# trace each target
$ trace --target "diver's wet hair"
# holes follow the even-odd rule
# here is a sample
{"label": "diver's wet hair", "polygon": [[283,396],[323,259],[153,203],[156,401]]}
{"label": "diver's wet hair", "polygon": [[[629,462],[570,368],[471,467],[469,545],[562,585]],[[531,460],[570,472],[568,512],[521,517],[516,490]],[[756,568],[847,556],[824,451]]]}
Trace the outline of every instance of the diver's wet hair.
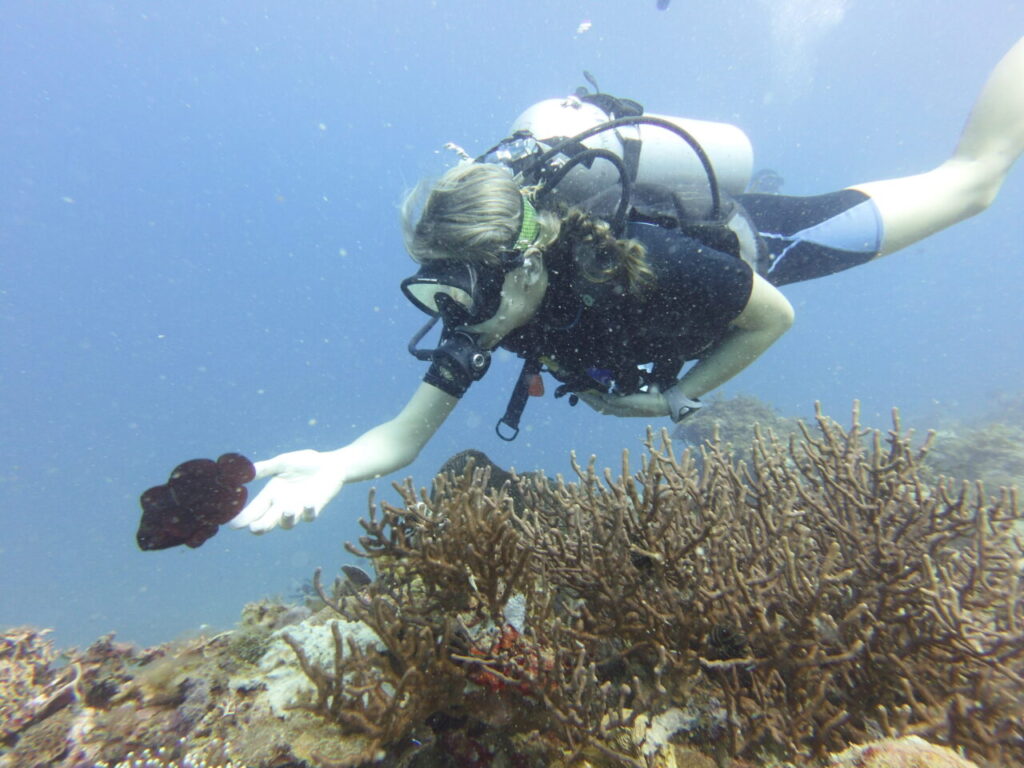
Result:
{"label": "diver's wet hair", "polygon": [[[454,259],[467,262],[499,265],[501,252],[510,249],[517,240],[522,222],[522,205],[520,189],[507,169],[497,165],[477,163],[464,163],[449,170],[434,184],[422,183],[406,197],[401,209],[406,248],[415,261],[420,263],[435,259]],[[539,233],[533,245],[525,250],[525,256],[533,255],[553,241],[558,234],[558,221],[551,213],[538,212]],[[421,205],[423,210],[417,218],[416,211]]]}
{"label": "diver's wet hair", "polygon": [[626,289],[633,294],[638,294],[655,281],[655,276],[648,262],[646,249],[639,241],[616,238],[609,224],[578,208],[571,208],[563,216],[555,250],[574,260],[583,277],[597,284],[619,279]]}

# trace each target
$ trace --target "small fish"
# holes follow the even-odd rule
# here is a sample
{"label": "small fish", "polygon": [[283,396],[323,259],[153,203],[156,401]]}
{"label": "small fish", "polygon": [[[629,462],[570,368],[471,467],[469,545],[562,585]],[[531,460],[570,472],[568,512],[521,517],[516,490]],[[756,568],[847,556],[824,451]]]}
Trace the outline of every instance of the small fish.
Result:
{"label": "small fish", "polygon": [[671,0],[657,0],[656,6],[657,10],[666,10],[669,6]]}
{"label": "small fish", "polygon": [[576,30],[576,35],[581,35],[585,33],[591,29],[593,23],[588,19],[584,19],[586,20],[581,21]]}
{"label": "small fish", "polygon": [[372,583],[372,578],[364,571],[358,567],[350,565],[342,565],[341,569],[349,581],[356,587],[365,587]]}

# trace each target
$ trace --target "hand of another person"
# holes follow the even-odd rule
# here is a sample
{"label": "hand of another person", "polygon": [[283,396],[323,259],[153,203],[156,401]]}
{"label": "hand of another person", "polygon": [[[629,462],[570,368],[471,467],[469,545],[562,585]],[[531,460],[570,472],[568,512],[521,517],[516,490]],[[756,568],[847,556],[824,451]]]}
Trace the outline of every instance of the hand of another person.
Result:
{"label": "hand of another person", "polygon": [[268,460],[255,463],[256,480],[270,478],[268,482],[256,496],[229,524],[234,528],[248,527],[252,533],[264,533],[278,526],[288,530],[301,521],[313,521],[341,489],[346,479],[345,463],[340,451],[322,452],[307,449],[283,454]]}
{"label": "hand of another person", "polygon": [[654,418],[667,416],[669,412],[667,403],[664,396],[658,391],[645,392],[628,395],[617,395],[604,393],[594,390],[590,390],[577,393],[581,400],[600,413],[624,417],[641,417]]}

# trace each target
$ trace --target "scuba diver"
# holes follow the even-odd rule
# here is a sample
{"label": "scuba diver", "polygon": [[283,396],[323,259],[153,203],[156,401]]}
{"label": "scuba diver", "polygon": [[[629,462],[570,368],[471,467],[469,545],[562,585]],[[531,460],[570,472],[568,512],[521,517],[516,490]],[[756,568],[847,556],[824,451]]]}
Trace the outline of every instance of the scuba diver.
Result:
{"label": "scuba diver", "polygon": [[[508,440],[515,436],[523,407],[545,371],[560,382],[556,394],[585,402],[600,413],[681,421],[702,407],[699,399],[745,369],[790,327],[795,313],[778,286],[827,275],[886,256],[987,208],[1024,145],[1024,38],[999,61],[981,91],[952,156],[933,170],[913,176],[858,184],[814,198],[747,192],[752,163],[747,138],[734,127],[645,114],[639,104],[598,92],[539,103],[519,117],[509,137],[483,156],[452,168],[434,184],[412,193],[403,207],[404,240],[420,271],[402,283],[402,290],[431,320],[410,342],[410,351],[430,364],[422,382],[398,414],[338,449],[292,451],[255,464],[256,478],[269,481],[229,525],[259,533],[315,519],[346,483],[380,477],[410,464],[450,414],[468,387],[486,373],[493,348],[502,347],[523,358],[523,367],[497,431]],[[442,325],[437,348],[423,349],[419,343],[437,321]]]}

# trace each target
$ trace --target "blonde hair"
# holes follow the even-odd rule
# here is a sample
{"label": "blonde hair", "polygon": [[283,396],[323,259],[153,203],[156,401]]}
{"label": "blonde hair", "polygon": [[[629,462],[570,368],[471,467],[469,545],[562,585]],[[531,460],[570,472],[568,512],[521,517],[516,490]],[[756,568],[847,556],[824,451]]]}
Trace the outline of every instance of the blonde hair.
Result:
{"label": "blonde hair", "polygon": [[[419,263],[436,259],[449,259],[497,266],[500,262],[500,254],[514,245],[522,224],[523,196],[537,190],[522,190],[507,169],[499,165],[467,162],[450,169],[435,184],[422,183],[406,197],[401,209],[405,245],[412,258]],[[552,259],[574,258],[585,278],[593,282],[605,282],[622,277],[628,290],[637,294],[655,279],[648,262],[646,249],[638,241],[617,239],[607,223],[579,209],[568,209],[562,219],[548,211],[537,211],[538,234],[533,244],[523,252],[528,257],[541,254],[554,244]],[[422,211],[417,218],[416,211],[422,203]]]}
{"label": "blonde hair", "polygon": [[[494,164],[464,163],[449,170],[434,184],[422,183],[405,198],[401,210],[405,246],[415,261],[422,262],[434,259],[450,259],[492,265],[500,264],[500,253],[514,246],[521,227],[523,206],[520,189],[507,169]],[[559,226],[557,218],[548,212],[537,211],[538,234],[533,244],[524,251],[527,256],[537,255],[557,237]],[[417,218],[415,212],[422,202],[422,211]]]}

